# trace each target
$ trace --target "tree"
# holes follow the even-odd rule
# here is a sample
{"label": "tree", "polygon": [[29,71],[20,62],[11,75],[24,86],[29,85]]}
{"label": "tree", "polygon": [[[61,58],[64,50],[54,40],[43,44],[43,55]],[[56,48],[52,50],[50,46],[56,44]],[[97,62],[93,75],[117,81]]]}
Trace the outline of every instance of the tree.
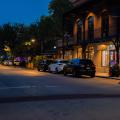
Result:
{"label": "tree", "polygon": [[57,36],[58,36],[62,37],[63,29],[62,25],[63,27],[63,14],[68,11],[72,9],[73,7],[71,3],[70,4],[69,0],[52,0],[49,5],[49,12],[53,18],[54,22],[54,28],[56,32]]}
{"label": "tree", "polygon": [[2,26],[2,39],[4,43],[4,46],[9,46],[10,49],[12,54],[14,54],[15,43],[16,33],[14,30],[13,26],[9,23],[5,24]]}
{"label": "tree", "polygon": [[15,56],[25,56],[26,55],[25,52],[25,42],[27,38],[28,40],[28,27],[23,24],[15,24],[14,23],[13,28],[16,33],[15,44],[14,52],[15,50],[14,55]]}
{"label": "tree", "polygon": [[1,51],[4,47],[3,36],[2,31],[2,27],[0,25],[0,49]]}
{"label": "tree", "polygon": [[116,33],[116,38],[112,40],[113,44],[114,44],[116,49],[117,63],[119,64],[120,61],[119,58],[120,60],[119,56],[120,44],[120,34],[119,36],[120,30],[120,17],[117,17],[116,20],[116,31],[117,35]]}
{"label": "tree", "polygon": [[24,44],[26,40],[27,38],[28,40],[28,33],[29,35],[28,31],[28,27],[27,27],[23,24],[12,24],[9,23],[5,24],[2,26],[0,32],[1,30],[0,34],[1,32],[1,37],[0,37],[2,41],[3,44],[3,48],[2,49],[6,46],[10,48],[10,52],[13,57],[16,56],[24,56],[25,54],[25,48]]}
{"label": "tree", "polygon": [[50,16],[42,16],[39,22],[38,23],[38,31],[40,32],[38,32],[40,39],[41,48],[41,52],[50,52],[50,51],[53,47],[55,43],[55,39],[54,41],[56,34],[56,32],[54,28],[54,22],[52,17]]}

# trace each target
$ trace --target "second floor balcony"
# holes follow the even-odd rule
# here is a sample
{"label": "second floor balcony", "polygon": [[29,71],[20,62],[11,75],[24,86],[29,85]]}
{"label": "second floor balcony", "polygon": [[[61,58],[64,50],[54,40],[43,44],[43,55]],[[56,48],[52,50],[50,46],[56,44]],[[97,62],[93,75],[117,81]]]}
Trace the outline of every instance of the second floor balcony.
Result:
{"label": "second floor balcony", "polygon": [[73,36],[71,39],[67,40],[64,39],[64,43],[62,39],[60,40],[58,40],[57,45],[58,47],[62,47],[65,46],[63,47],[70,46],[79,45],[84,42],[92,43],[96,43],[110,40],[113,38],[115,38],[118,33],[120,36],[120,31],[117,32],[117,28],[114,24],[113,26],[110,26],[108,30],[105,32],[106,31],[102,32],[102,28],[94,29],[93,33],[94,32],[92,35],[93,35],[92,38],[88,38],[91,37],[87,34],[89,34],[89,31],[85,31],[85,41],[83,38],[83,31],[81,34],[82,36],[80,38],[82,39],[78,39],[78,38]]}

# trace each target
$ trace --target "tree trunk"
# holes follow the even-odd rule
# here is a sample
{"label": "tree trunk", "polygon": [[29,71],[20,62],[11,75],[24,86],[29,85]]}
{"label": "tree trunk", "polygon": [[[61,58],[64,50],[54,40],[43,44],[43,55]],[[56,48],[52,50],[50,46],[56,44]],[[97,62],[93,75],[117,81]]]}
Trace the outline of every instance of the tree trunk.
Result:
{"label": "tree trunk", "polygon": [[64,15],[63,14],[63,18],[62,29],[62,33],[63,31],[62,36],[63,36],[62,41],[62,51],[63,59],[64,59],[65,54],[65,50],[64,41],[65,43],[64,34],[64,23],[65,25],[64,21],[65,23],[64,19]]}
{"label": "tree trunk", "polygon": [[86,53],[84,48],[82,48],[82,58],[85,59],[86,59]]}
{"label": "tree trunk", "polygon": [[117,28],[116,33],[117,31],[116,44],[116,48],[117,58],[117,62],[119,65],[119,54],[120,42],[119,36],[120,28],[120,17],[118,15],[117,20],[117,25],[116,23],[117,27],[116,25]]}
{"label": "tree trunk", "polygon": [[119,62],[119,46],[117,46],[116,49],[116,55],[117,59],[116,61],[119,65],[120,60]]}
{"label": "tree trunk", "polygon": [[87,46],[85,42],[85,20],[86,20],[84,15],[83,24],[83,39],[82,43],[83,41],[82,45],[83,43],[82,48],[82,58],[85,59],[86,59],[86,48]]}

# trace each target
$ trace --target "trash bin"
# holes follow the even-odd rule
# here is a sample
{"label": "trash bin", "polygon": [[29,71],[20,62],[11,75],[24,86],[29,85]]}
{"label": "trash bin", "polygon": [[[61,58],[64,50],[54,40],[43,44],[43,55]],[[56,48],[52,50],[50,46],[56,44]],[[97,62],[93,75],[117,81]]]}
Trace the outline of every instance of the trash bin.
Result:
{"label": "trash bin", "polygon": [[110,67],[109,71],[109,75],[112,77],[119,77],[120,73],[120,69],[118,64],[113,65],[115,66]]}

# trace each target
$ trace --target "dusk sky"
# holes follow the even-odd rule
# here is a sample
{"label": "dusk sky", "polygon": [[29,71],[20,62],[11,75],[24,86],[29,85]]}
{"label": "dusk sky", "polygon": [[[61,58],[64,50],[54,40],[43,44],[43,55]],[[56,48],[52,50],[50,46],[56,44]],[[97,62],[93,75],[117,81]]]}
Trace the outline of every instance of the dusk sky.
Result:
{"label": "dusk sky", "polygon": [[2,24],[10,22],[11,23],[20,23],[29,24],[33,22],[34,22],[39,19],[41,15],[48,15],[48,5],[51,0],[0,0],[0,25],[2,25]]}

